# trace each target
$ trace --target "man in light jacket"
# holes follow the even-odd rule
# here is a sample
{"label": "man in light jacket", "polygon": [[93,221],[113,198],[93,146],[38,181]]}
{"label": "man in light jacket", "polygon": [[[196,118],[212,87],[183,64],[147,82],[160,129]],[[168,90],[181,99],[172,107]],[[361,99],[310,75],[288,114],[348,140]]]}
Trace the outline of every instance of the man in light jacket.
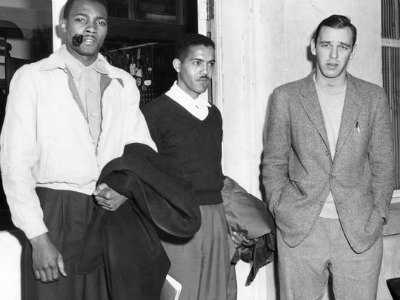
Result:
{"label": "man in light jacket", "polygon": [[[38,62],[24,66],[15,73],[11,83],[4,124],[1,136],[1,169],[4,188],[14,224],[22,230],[27,238],[22,254],[23,298],[31,300],[40,299],[90,299],[97,300],[108,299],[103,269],[91,275],[78,275],[74,273],[77,258],[94,205],[92,196],[102,167],[111,160],[122,155],[125,145],[134,142],[147,144],[155,148],[143,116],[139,109],[139,95],[134,79],[127,73],[110,65],[99,52],[107,33],[107,8],[105,0],[67,0],[61,25],[66,44],[49,57]],[[106,198],[98,197],[99,203],[105,209],[116,210],[127,198],[111,191]]]}

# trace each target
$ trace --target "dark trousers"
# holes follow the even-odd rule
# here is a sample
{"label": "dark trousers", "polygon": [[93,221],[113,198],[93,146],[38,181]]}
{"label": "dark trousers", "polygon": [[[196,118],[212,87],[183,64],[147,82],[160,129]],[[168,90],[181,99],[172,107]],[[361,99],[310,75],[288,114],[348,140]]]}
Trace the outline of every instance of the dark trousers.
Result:
{"label": "dark trousers", "polygon": [[50,239],[63,256],[67,277],[62,277],[58,282],[43,283],[35,279],[32,267],[32,249],[28,239],[23,243],[22,252],[22,300],[109,300],[107,290],[104,269],[100,269],[95,273],[88,275],[80,275],[75,272],[77,261],[87,227],[89,223],[95,205],[91,196],[71,191],[59,190],[54,190],[46,188],[37,188],[36,191],[39,197],[44,216],[44,221],[49,231],[48,234]]}

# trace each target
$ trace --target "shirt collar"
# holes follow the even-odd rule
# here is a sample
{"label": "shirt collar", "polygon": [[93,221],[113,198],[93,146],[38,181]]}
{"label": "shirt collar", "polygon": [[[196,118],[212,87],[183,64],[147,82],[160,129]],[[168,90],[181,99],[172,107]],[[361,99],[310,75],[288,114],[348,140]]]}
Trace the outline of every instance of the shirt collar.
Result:
{"label": "shirt collar", "polygon": [[204,107],[211,107],[210,103],[208,101],[208,92],[206,91],[198,96],[195,100],[181,88],[178,85],[176,80],[170,89],[166,94],[171,98],[177,102],[180,103],[185,104],[185,106],[191,106],[196,108],[197,109]]}
{"label": "shirt collar", "polygon": [[[66,59],[69,61],[68,55],[71,56],[71,60],[75,62],[79,67],[80,62],[73,57],[67,50],[65,45],[62,45],[59,50],[55,51],[52,55],[51,54],[41,68],[42,71],[49,71],[57,69],[65,69],[67,64]],[[122,82],[124,81],[121,75],[114,71],[107,61],[104,56],[99,53],[96,60],[90,67],[94,68],[99,73],[108,75],[112,79],[117,79]],[[68,65],[69,69],[70,67],[69,63]],[[71,73],[73,72],[71,69]]]}
{"label": "shirt collar", "polygon": [[91,65],[87,66],[86,66],[78,60],[67,50],[65,46],[63,46],[60,50],[60,52],[61,56],[65,63],[65,64],[69,69],[70,70],[73,77],[77,77],[83,70],[90,68],[101,74],[107,75],[110,73],[109,72],[106,68],[104,62],[101,58],[99,54],[97,58]]}

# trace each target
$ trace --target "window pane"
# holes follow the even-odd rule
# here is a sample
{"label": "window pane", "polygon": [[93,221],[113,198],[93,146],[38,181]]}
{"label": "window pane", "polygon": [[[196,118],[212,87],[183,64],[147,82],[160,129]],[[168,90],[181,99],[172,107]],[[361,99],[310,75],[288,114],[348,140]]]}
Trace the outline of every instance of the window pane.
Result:
{"label": "window pane", "polygon": [[382,47],[382,55],[383,77],[383,85],[386,92],[388,96],[391,112],[392,127],[393,131],[394,141],[395,165],[396,171],[396,189],[400,189],[400,48],[394,47]]}
{"label": "window pane", "polygon": [[382,0],[382,8],[381,12],[382,14],[382,38],[393,39],[400,39],[400,27],[399,8],[400,0]]}

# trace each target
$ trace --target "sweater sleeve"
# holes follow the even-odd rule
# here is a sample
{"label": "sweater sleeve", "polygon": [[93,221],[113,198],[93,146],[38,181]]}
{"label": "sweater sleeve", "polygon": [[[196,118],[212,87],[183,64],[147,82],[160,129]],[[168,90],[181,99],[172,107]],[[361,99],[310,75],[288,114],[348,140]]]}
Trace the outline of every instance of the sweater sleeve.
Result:
{"label": "sweater sleeve", "polygon": [[148,103],[148,106],[145,105],[142,109],[143,114],[150,132],[151,137],[155,143],[158,148],[160,148],[161,139],[160,128],[159,124],[158,123],[159,119],[157,116],[157,114]]}

